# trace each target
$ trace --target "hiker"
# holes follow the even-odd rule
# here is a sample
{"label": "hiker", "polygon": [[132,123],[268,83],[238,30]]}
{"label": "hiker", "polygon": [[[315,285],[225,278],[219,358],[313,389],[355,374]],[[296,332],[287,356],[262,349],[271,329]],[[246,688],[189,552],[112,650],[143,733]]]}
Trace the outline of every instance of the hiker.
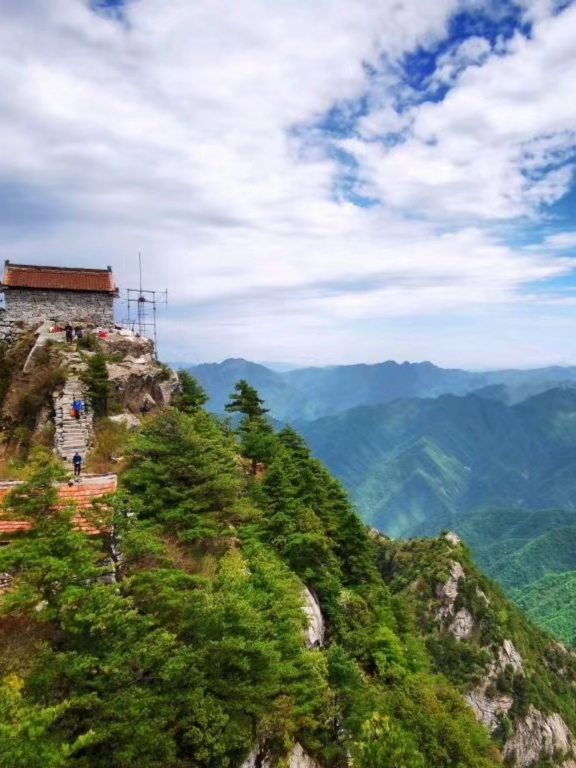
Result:
{"label": "hiker", "polygon": [[83,407],[83,403],[80,399],[74,398],[73,402],[72,403],[72,409],[74,413],[74,417],[78,420],[80,419],[81,412]]}
{"label": "hiker", "polygon": [[66,342],[70,344],[73,340],[73,338],[74,330],[70,322],[67,322],[65,328]]}
{"label": "hiker", "polygon": [[73,457],[72,461],[74,470],[74,476],[79,478],[81,471],[82,458],[78,452],[76,452]]}
{"label": "hiker", "polygon": [[78,340],[82,339],[83,335],[83,330],[81,326],[78,326],[74,329],[76,337]]}

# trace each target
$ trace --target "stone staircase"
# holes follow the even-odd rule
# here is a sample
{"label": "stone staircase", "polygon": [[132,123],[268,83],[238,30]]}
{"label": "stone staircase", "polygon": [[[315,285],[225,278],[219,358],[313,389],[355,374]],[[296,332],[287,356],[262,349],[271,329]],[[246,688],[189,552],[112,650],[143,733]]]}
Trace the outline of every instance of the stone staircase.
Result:
{"label": "stone staircase", "polygon": [[[54,449],[56,454],[71,466],[72,458],[76,450],[84,460],[92,439],[93,427],[93,415],[86,403],[86,388],[80,378],[80,374],[86,367],[78,353],[72,351],[66,355],[65,361],[69,372],[63,388],[60,392],[54,393],[53,398],[55,417],[55,426]],[[84,407],[78,420],[71,414],[72,402],[76,399],[80,399]]]}

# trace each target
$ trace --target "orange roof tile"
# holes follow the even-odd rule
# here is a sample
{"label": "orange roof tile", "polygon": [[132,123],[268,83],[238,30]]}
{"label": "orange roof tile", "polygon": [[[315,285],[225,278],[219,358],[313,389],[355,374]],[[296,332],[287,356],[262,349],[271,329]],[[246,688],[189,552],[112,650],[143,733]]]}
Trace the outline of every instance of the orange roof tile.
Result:
{"label": "orange roof tile", "polygon": [[5,534],[9,534],[14,533],[21,530],[27,530],[31,527],[31,523],[24,521],[20,521],[6,520],[0,519],[0,535]]}
{"label": "orange roof tile", "polygon": [[86,291],[116,294],[117,291],[111,269],[93,269],[54,267],[34,265],[24,265],[12,264],[6,261],[2,286],[8,288],[24,288],[28,289]]}
{"label": "orange roof tile", "polygon": [[[103,532],[79,513],[83,510],[90,509],[92,501],[116,490],[117,486],[117,475],[104,475],[102,476],[85,476],[80,483],[70,485],[66,483],[59,484],[59,497],[64,506],[68,503],[76,503],[76,510],[72,517],[72,521],[77,529],[93,536]],[[3,510],[0,508],[0,536],[23,530],[27,530],[31,527],[31,523],[27,521],[8,520],[3,518]],[[19,483],[16,482],[0,483],[0,505],[11,489]]]}

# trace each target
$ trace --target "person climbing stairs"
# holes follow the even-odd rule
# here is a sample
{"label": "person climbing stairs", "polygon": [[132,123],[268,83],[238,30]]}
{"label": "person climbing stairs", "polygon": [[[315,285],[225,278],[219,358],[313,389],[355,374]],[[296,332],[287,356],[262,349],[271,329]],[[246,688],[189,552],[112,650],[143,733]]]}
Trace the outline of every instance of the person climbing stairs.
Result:
{"label": "person climbing stairs", "polygon": [[[72,468],[73,454],[78,453],[84,459],[91,443],[93,428],[93,417],[91,411],[86,402],[86,387],[80,377],[86,366],[77,352],[66,354],[65,363],[68,371],[68,375],[61,391],[54,393],[53,400],[55,416],[55,426],[54,449],[56,454]],[[74,401],[81,401],[83,406],[79,411],[73,407]]]}

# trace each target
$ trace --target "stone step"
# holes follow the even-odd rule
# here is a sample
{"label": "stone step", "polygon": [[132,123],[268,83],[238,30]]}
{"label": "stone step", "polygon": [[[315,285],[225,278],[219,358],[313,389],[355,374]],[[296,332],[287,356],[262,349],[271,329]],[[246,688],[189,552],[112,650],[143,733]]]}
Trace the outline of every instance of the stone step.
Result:
{"label": "stone step", "polygon": [[[66,360],[68,371],[68,377],[62,389],[54,399],[56,431],[54,439],[54,448],[56,453],[67,462],[71,461],[73,455],[77,452],[84,457],[91,442],[92,434],[93,415],[86,404],[86,386],[82,381],[80,377],[87,367],[78,352],[70,350],[66,355]],[[70,414],[74,399],[82,401],[83,407],[78,418]]]}

